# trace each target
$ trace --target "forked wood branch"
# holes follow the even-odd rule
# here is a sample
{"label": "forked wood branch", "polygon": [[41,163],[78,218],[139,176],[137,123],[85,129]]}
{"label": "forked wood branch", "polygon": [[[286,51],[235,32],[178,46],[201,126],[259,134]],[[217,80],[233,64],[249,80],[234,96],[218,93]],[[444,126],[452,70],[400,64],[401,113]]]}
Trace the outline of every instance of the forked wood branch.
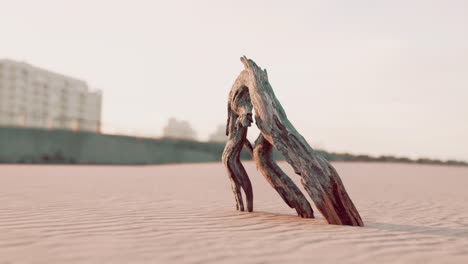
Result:
{"label": "forked wood branch", "polygon": [[254,158],[260,171],[290,207],[295,208],[299,216],[313,218],[313,213],[308,202],[291,180],[271,159],[271,145],[280,151],[297,174],[301,176],[301,182],[316,206],[329,224],[360,226],[364,225],[358,212],[346,191],[340,178],[333,166],[315,152],[289,121],[284,110],[276,97],[268,80],[267,72],[259,67],[251,60],[242,56],[241,60],[245,67],[236,80],[230,92],[228,107],[228,122],[227,129],[228,141],[223,156],[223,161],[226,167],[233,186],[238,209],[243,211],[242,198],[238,189],[243,188],[246,193],[249,212],[253,207],[253,198],[251,185],[247,175],[239,160],[239,156],[243,145],[247,143],[246,137],[247,127],[251,124],[252,106],[255,111],[255,122],[261,132],[253,150]]}

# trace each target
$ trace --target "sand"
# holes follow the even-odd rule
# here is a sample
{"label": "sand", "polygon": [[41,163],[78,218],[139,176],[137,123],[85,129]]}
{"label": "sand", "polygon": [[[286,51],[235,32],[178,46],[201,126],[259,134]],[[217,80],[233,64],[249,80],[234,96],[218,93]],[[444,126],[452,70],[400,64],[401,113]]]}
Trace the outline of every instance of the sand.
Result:
{"label": "sand", "polygon": [[[253,163],[247,162],[246,166],[254,187],[254,213],[237,212],[226,174],[220,163],[149,166],[74,166],[44,165],[0,165],[0,263],[242,263],[468,263],[468,168],[444,166],[372,163],[334,163],[343,180],[365,223],[365,227],[354,227],[327,225],[316,210],[317,219],[300,219],[281,199],[256,170]],[[281,164],[297,183],[299,179],[286,164]]]}

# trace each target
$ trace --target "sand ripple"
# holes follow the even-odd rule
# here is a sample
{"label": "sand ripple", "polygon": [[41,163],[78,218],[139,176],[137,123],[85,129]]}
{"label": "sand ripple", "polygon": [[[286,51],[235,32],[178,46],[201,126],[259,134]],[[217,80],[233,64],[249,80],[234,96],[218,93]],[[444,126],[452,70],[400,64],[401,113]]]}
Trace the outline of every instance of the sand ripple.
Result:
{"label": "sand ripple", "polygon": [[[318,261],[352,263],[468,263],[468,168],[392,164],[336,163],[335,165],[366,224],[365,228],[326,225],[318,212],[315,220],[297,218],[257,171],[251,162],[246,166],[253,183],[255,199],[255,213],[237,212],[224,168],[219,163],[208,164],[128,167],[106,166],[30,166],[8,165],[0,166],[0,263],[239,263],[309,263]],[[284,163],[286,172],[298,183],[298,179]]]}

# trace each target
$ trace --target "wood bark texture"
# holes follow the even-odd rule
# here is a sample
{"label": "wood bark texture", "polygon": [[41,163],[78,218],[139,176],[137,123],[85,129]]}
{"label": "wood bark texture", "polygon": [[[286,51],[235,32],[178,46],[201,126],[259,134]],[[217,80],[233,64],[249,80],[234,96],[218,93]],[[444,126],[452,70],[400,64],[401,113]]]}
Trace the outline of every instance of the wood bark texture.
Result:
{"label": "wood bark texture", "polygon": [[252,122],[252,106],[247,87],[240,87],[237,89],[232,89],[229,95],[228,108],[228,118],[226,132],[228,139],[222,156],[222,160],[227,170],[235,200],[237,210],[244,211],[244,205],[241,191],[243,188],[247,202],[247,210],[252,213],[253,209],[253,193],[252,186],[244,167],[240,161],[240,154],[244,145],[250,146],[250,151],[252,154],[252,147],[246,138],[247,132],[247,128]]}
{"label": "wood bark texture", "polygon": [[314,218],[313,211],[307,199],[294,183],[281,169],[272,158],[272,145],[260,134],[255,143],[253,155],[258,170],[260,170],[263,175],[270,184],[278,193],[289,207],[295,209],[298,215],[304,218]]}
{"label": "wood bark texture", "polygon": [[222,157],[232,183],[238,209],[243,211],[242,202],[242,196],[238,189],[242,188],[246,193],[249,212],[253,207],[253,200],[252,188],[248,176],[239,160],[240,152],[244,144],[250,145],[246,139],[247,128],[252,121],[252,106],[255,111],[255,122],[261,132],[253,149],[253,155],[258,168],[283,199],[290,207],[296,209],[299,216],[313,218],[313,212],[308,201],[291,180],[277,165],[271,158],[271,147],[273,146],[280,151],[297,174],[301,176],[301,182],[318,209],[329,224],[363,226],[362,219],[346,191],[340,178],[333,166],[315,152],[289,121],[284,110],[276,97],[268,80],[267,71],[263,70],[252,60],[242,56],[241,60],[245,67],[236,80],[229,94],[227,134],[229,139]]}

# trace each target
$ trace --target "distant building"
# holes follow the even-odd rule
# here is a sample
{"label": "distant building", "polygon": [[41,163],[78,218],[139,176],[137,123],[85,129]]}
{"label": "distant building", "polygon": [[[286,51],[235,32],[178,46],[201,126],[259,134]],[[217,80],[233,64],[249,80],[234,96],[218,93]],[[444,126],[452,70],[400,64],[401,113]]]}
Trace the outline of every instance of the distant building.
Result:
{"label": "distant building", "polygon": [[167,125],[166,126],[163,130],[163,136],[168,138],[181,139],[195,140],[196,138],[196,133],[192,128],[188,121],[179,121],[174,118],[170,118]]}
{"label": "distant building", "polygon": [[73,78],[45,70],[22,62],[18,62],[10,60],[0,60],[0,125],[7,126],[19,126],[43,128],[51,128],[100,132],[101,115],[102,95],[101,91],[90,91],[86,82]]}
{"label": "distant building", "polygon": [[219,125],[214,133],[210,135],[209,140],[211,142],[225,142],[227,141],[226,130],[226,126],[224,125]]}

